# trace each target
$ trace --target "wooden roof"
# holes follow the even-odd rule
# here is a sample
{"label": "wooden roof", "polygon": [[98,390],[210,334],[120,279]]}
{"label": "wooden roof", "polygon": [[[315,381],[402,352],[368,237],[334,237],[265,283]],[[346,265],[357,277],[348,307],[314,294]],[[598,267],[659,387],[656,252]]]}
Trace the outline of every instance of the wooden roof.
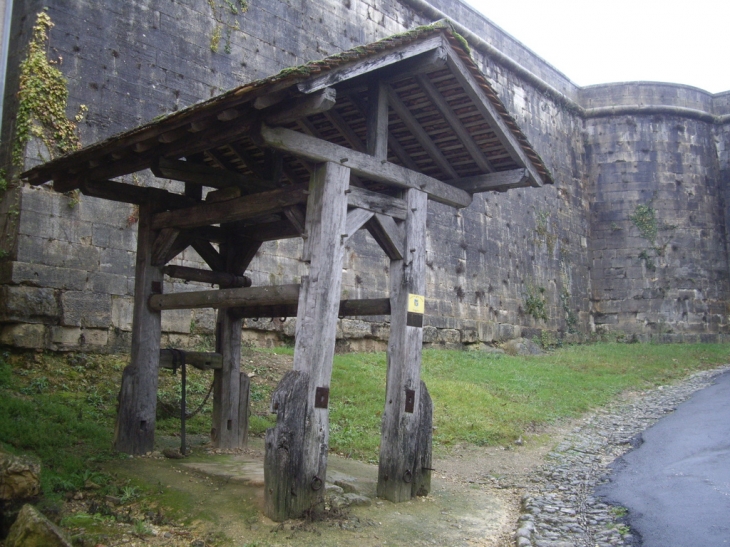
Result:
{"label": "wooden roof", "polygon": [[[482,191],[553,183],[549,172],[470,57],[464,41],[447,24],[437,23],[282,72],[272,77],[252,82],[26,171],[21,176],[36,186],[52,180],[58,192],[79,188],[97,196],[132,202],[131,190],[110,179],[149,168],[160,177],[217,188],[237,185],[245,195],[307,182],[313,163],[320,161],[349,161],[358,187],[388,195],[394,188],[417,185],[438,201],[463,208],[469,202],[462,196]],[[373,161],[373,140],[368,131],[368,104],[374,104],[374,87],[387,96],[387,149],[378,161]],[[178,202],[175,196],[166,192],[165,197]]]}

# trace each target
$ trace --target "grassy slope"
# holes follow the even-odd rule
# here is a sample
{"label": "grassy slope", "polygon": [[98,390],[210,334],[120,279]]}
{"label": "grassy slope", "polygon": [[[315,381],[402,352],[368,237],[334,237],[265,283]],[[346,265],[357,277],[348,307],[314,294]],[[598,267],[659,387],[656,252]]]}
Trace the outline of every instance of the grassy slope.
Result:
{"label": "grassy slope", "polygon": [[[478,444],[503,444],[560,418],[573,416],[606,402],[625,389],[643,389],[679,378],[691,371],[720,365],[730,361],[730,345],[646,345],[598,344],[563,349],[544,356],[520,357],[454,351],[428,350],[423,353],[423,375],[435,403],[434,443],[441,446],[463,441]],[[94,462],[115,457],[110,450],[118,385],[126,356],[86,356],[0,352],[0,447],[37,454],[43,462],[43,484],[45,493],[57,495],[80,488],[88,480],[103,484],[105,478],[94,474]],[[334,363],[331,398],[331,449],[364,460],[376,461],[378,453],[380,418],[383,410],[386,366],[384,353],[337,355]],[[259,434],[272,423],[267,411],[269,395],[283,369],[280,361],[276,374],[264,372],[272,352],[247,351],[245,366],[258,371],[253,400],[252,431]],[[161,409],[168,411],[159,417],[158,432],[173,433],[179,426],[173,410],[179,393],[179,378],[163,372],[160,385]],[[192,370],[189,376],[191,409],[204,399],[211,377]],[[206,433],[210,426],[210,400],[199,415],[189,423],[189,433]]]}

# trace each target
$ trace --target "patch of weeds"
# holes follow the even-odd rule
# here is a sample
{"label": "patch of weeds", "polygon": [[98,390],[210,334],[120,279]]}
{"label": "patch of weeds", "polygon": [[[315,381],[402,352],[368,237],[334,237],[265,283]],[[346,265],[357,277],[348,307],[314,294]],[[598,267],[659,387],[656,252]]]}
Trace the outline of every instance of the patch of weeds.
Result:
{"label": "patch of weeds", "polygon": [[630,219],[638,229],[643,238],[654,244],[656,239],[658,230],[655,210],[649,205],[638,205],[631,216]]}
{"label": "patch of weeds", "polygon": [[652,256],[646,251],[648,250],[643,250],[638,256],[639,259],[644,261],[646,269],[652,271],[656,269],[656,266]]}
{"label": "patch of weeds", "polygon": [[610,513],[616,518],[620,518],[625,517],[628,513],[628,509],[622,506],[612,506],[610,509]]}
{"label": "patch of weeds", "polygon": [[543,287],[537,287],[528,283],[525,298],[525,312],[537,320],[542,320],[547,321],[548,317],[547,312],[547,301],[545,295],[546,289]]}
{"label": "patch of weeds", "polygon": [[550,255],[552,256],[554,251],[555,245],[557,241],[557,235],[549,231],[549,220],[550,216],[548,211],[536,211],[536,225],[535,232],[537,235],[537,241],[543,241],[546,245]]}

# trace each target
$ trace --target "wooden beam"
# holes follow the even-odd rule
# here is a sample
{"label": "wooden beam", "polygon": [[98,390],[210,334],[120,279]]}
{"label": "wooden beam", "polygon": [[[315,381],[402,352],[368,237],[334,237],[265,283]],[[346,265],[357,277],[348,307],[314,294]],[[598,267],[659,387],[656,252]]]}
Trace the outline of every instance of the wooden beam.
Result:
{"label": "wooden beam", "polygon": [[404,188],[414,188],[425,191],[433,200],[459,208],[467,207],[471,202],[471,196],[465,192],[431,177],[388,162],[318,139],[287,129],[262,126],[261,137],[268,146],[287,151],[293,154],[305,157],[317,162],[334,162],[346,165],[355,173],[364,177]]}
{"label": "wooden beam", "polygon": [[279,220],[281,221],[252,225],[235,231],[235,235],[245,237],[262,242],[301,237],[302,233],[288,222]]}
{"label": "wooden beam", "polygon": [[93,181],[85,180],[80,184],[79,188],[84,195],[95,197],[108,200],[139,205],[153,201],[164,203],[166,207],[173,208],[188,207],[195,204],[196,200],[158,188],[148,187],[141,187],[115,181]]}
{"label": "wooden beam", "polygon": [[389,119],[387,86],[378,80],[371,82],[368,91],[368,100],[366,120],[367,130],[367,153],[378,159],[387,159],[388,145],[388,131]]}
{"label": "wooden beam", "polygon": [[502,192],[512,188],[526,187],[531,186],[529,171],[524,168],[520,168],[507,171],[497,172],[459,179],[451,182],[456,186],[472,194],[489,191],[497,191]]}
{"label": "wooden beam", "polygon": [[[361,299],[341,300],[338,312],[338,317],[374,316],[390,315],[390,298],[379,298],[377,299]],[[290,304],[286,305],[260,306],[250,306],[230,309],[229,313],[238,318],[279,318],[296,317],[298,308],[298,304]]]}
{"label": "wooden beam", "polygon": [[453,51],[449,49],[447,64],[459,83],[480,112],[487,120],[494,131],[498,139],[506,149],[513,160],[521,167],[528,169],[531,186],[538,187],[542,185],[542,179],[534,166],[525,153],[512,131],[507,125],[504,119],[481,88],[474,76],[464,63]]}
{"label": "wooden beam", "polygon": [[481,169],[490,173],[495,171],[494,169],[471,135],[443,96],[436,87],[426,75],[420,74],[415,77],[420,86],[427,96],[447,121],[475,162]]}
{"label": "wooden beam", "polygon": [[[344,248],[342,234],[345,229],[347,214],[347,200],[345,192],[350,182],[349,168],[330,162],[318,165],[311,178],[306,218],[307,241],[309,260],[309,275],[303,277],[298,303],[293,370],[307,377],[308,381],[295,396],[300,400],[306,400],[302,441],[298,444],[290,444],[290,424],[277,420],[277,426],[267,430],[265,468],[265,503],[268,517],[279,521],[299,516],[324,502],[329,439],[328,404],[330,383],[336,338],[337,316],[339,306]],[[282,467],[275,462],[285,463],[293,461],[286,478],[275,472]],[[289,492],[282,493],[278,486],[282,481],[290,485]],[[289,447],[286,453],[281,450],[282,444]]]}
{"label": "wooden beam", "polygon": [[[411,159],[409,155],[398,142],[394,135],[389,130],[387,136],[388,147],[404,166],[409,169],[416,171],[418,170],[417,164]],[[349,98],[367,120],[368,114],[368,107],[355,95],[353,95]]]}
{"label": "wooden beam", "polygon": [[203,164],[178,160],[170,160],[162,157],[151,168],[157,178],[164,178],[220,189],[231,187],[249,188],[253,185],[262,187],[266,187],[266,182],[224,169],[213,168]]}
{"label": "wooden beam", "polygon": [[163,267],[166,263],[166,259],[181,233],[180,230],[173,228],[164,228],[159,233],[155,239],[152,249],[151,264],[156,267]]}
{"label": "wooden beam", "polygon": [[163,268],[163,273],[173,278],[185,280],[218,285],[222,288],[230,288],[251,287],[251,278],[244,276],[237,276],[232,273],[193,268],[181,266],[171,265]]}
{"label": "wooden beam", "polygon": [[317,92],[285,103],[280,103],[283,107],[276,106],[271,113],[263,113],[265,123],[272,125],[281,125],[316,114],[329,111],[336,104],[336,90],[331,87],[327,87]]}
{"label": "wooden beam", "polygon": [[154,438],[156,419],[156,407],[159,370],[161,326],[161,313],[148,307],[147,300],[156,291],[161,290],[163,275],[160,268],[152,267],[151,260],[152,245],[156,234],[151,228],[151,217],[156,205],[152,203],[140,204],[134,287],[134,301],[130,358],[130,364],[123,371],[120,391],[118,397],[118,410],[113,442],[114,449],[121,452],[137,455],[146,454],[154,449]]}
{"label": "wooden beam", "polygon": [[166,254],[159,257],[159,259],[163,265],[166,264],[172,260],[191,245],[193,238],[192,234],[188,231],[182,231],[175,240],[173,244],[169,247]]}
{"label": "wooden beam", "polygon": [[295,205],[290,207],[285,208],[283,212],[285,216],[297,233],[302,234],[305,232],[305,227],[306,215],[304,210],[299,206]]}
{"label": "wooden beam", "polygon": [[306,202],[306,184],[301,184],[245,196],[218,203],[205,203],[181,210],[159,213],[154,217],[153,226],[158,228],[166,227],[191,228],[221,223],[228,223],[282,211],[286,207]]}
{"label": "wooden beam", "polygon": [[342,236],[345,242],[347,241],[362,227],[373,217],[374,213],[365,209],[356,208],[348,211],[347,215],[345,232]]}
{"label": "wooden beam", "polygon": [[186,364],[194,367],[200,370],[214,370],[222,368],[222,355],[219,353],[182,351],[178,352],[171,349],[160,349],[160,368],[169,369],[173,369],[182,364],[181,360]]}
{"label": "wooden beam", "polygon": [[406,205],[405,200],[364,189],[351,186],[349,190],[348,199],[348,205],[352,207],[356,207],[377,213],[387,215],[403,221],[406,217]]}
{"label": "wooden beam", "polygon": [[[420,403],[425,385],[420,381],[422,339],[423,341],[422,315],[410,309],[413,295],[425,296],[426,286],[426,235],[427,195],[416,190],[407,190],[408,216],[404,224],[407,255],[403,260],[392,260],[390,271],[391,325],[388,348],[388,358],[385,405],[383,414],[377,492],[377,496],[395,502],[409,501],[414,495],[427,495],[430,483],[430,444],[432,424],[428,422],[430,415]],[[430,408],[430,400],[425,400],[424,405]]]}
{"label": "wooden beam", "polygon": [[450,179],[458,178],[458,174],[425,130],[392,88],[387,86],[389,104],[394,110],[413,136],[419,143],[445,175]]}
{"label": "wooden beam", "polygon": [[401,260],[406,256],[405,249],[405,239],[403,231],[390,216],[375,214],[373,218],[368,222],[367,227],[368,231],[391,260]]}
{"label": "wooden beam", "polygon": [[149,307],[153,310],[186,309],[215,308],[240,307],[254,305],[276,305],[297,303],[300,285],[296,284],[262,287],[236,288],[152,295],[149,300]]}
{"label": "wooden beam", "polygon": [[308,94],[356,77],[360,75],[374,71],[437,48],[444,46],[444,39],[440,34],[425,40],[386,50],[381,52],[328,71],[322,76],[311,78],[297,85],[300,92]]}
{"label": "wooden beam", "polygon": [[352,147],[355,150],[365,153],[366,151],[366,146],[355,132],[351,128],[347,122],[343,119],[337,111],[334,109],[324,114],[325,116],[330,122],[343,136]]}
{"label": "wooden beam", "polygon": [[225,264],[219,252],[207,241],[196,238],[192,240],[191,244],[194,249],[209,266],[214,271],[225,271]]}

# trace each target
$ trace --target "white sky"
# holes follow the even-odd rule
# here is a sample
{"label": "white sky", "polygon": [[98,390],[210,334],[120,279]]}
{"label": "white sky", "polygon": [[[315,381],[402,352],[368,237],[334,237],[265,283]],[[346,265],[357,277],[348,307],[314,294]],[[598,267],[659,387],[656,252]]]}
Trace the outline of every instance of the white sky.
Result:
{"label": "white sky", "polygon": [[488,18],[551,64],[580,86],[602,83],[641,80],[687,84],[715,93],[730,90],[730,0],[724,0],[498,0],[465,0]]}

